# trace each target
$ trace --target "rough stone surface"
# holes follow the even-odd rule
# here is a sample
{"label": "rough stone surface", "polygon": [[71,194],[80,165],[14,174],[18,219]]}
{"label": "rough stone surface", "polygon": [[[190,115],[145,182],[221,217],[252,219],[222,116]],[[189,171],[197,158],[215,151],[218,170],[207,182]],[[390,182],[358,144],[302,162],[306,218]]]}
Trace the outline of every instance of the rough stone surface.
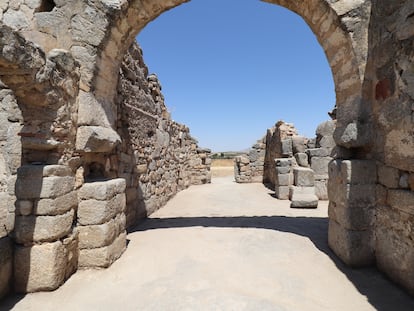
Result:
{"label": "rough stone surface", "polygon": [[66,261],[65,254],[65,248],[62,242],[58,241],[53,243],[48,243],[24,247],[25,246],[19,246],[15,248],[14,261],[14,275],[15,281],[14,285],[16,291],[22,293],[29,292],[54,290],[62,284],[65,278]]}

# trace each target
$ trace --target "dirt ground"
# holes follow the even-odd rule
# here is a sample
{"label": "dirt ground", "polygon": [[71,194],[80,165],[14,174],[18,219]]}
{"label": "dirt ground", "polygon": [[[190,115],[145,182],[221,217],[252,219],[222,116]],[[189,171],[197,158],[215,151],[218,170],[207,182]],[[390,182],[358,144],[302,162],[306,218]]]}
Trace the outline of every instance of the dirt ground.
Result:
{"label": "dirt ground", "polygon": [[212,178],[234,176],[234,159],[213,159],[212,162],[211,168]]}
{"label": "dirt ground", "polygon": [[158,310],[162,311],[179,310],[304,310],[357,311],[372,310],[414,310],[414,300],[391,283],[374,268],[362,269],[351,269],[344,266],[329,249],[327,243],[327,203],[323,202],[315,210],[289,209],[289,202],[276,200],[270,191],[260,184],[236,184],[231,177],[213,179],[212,184],[191,187],[180,193],[163,208],[132,230],[128,235],[129,245],[123,256],[107,270],[81,270],[73,276],[59,289],[53,292],[32,294],[13,298],[2,304],[1,310],[71,310]]}

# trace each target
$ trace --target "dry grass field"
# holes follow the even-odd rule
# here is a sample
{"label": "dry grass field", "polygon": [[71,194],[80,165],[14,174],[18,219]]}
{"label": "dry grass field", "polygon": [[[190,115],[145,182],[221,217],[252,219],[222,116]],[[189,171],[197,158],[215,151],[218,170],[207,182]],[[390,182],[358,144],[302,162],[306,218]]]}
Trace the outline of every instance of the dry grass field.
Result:
{"label": "dry grass field", "polygon": [[220,177],[233,176],[234,174],[234,159],[213,159],[212,161],[211,168],[212,178],[216,177]]}

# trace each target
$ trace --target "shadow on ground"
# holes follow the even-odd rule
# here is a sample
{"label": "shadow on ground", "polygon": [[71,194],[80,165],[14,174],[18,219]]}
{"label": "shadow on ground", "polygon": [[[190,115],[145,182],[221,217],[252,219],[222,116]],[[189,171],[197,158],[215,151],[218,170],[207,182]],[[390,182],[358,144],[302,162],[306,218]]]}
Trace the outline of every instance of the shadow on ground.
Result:
{"label": "shadow on ground", "polygon": [[328,218],[304,217],[268,216],[239,216],[235,217],[188,217],[166,218],[149,218],[130,230],[132,232],[171,228],[202,227],[231,228],[250,228],[267,229],[296,234],[305,237],[309,238],[318,249],[330,257],[340,271],[345,274],[358,290],[362,294],[367,297],[367,299],[372,306],[381,311],[396,310],[414,310],[414,299],[395,285],[382,274],[374,267],[367,268],[353,269],[344,265],[334,253],[329,248],[327,239],[328,223]]}

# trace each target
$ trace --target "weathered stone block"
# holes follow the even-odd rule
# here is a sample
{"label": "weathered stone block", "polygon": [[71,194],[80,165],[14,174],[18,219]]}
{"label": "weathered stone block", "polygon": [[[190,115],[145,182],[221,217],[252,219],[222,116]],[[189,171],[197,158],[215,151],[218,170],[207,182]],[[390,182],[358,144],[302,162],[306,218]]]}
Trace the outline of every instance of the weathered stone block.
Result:
{"label": "weathered stone block", "polygon": [[74,188],[75,181],[74,177],[67,176],[63,177],[54,176],[50,177],[29,177],[22,178],[20,175],[17,179],[15,186],[15,191],[16,195],[19,200],[23,200],[43,198],[55,198],[71,192]]}
{"label": "weathered stone block", "polygon": [[314,185],[314,172],[313,170],[309,168],[299,167],[294,167],[293,170],[294,179],[294,183],[296,186],[305,187],[313,187]]}
{"label": "weathered stone block", "polygon": [[310,158],[315,157],[327,157],[331,155],[331,153],[330,149],[326,148],[315,148],[311,149],[308,149],[307,152]]}
{"label": "weathered stone block", "polygon": [[121,141],[120,137],[117,132],[110,128],[98,126],[82,126],[78,128],[76,140],[76,149],[81,151],[88,152],[109,152],[113,150]]}
{"label": "weathered stone block", "polygon": [[77,195],[76,191],[72,191],[62,196],[52,199],[41,199],[35,202],[34,207],[34,215],[46,215],[50,216],[59,215],[63,214],[72,209],[76,209],[77,205]]}
{"label": "weathered stone block", "polygon": [[126,226],[126,218],[124,213],[118,215],[113,219],[104,224],[100,225],[82,226],[78,226],[77,229],[79,233],[79,249],[92,248],[98,248],[106,246],[111,244],[118,235],[125,230]]}
{"label": "weathered stone block", "polygon": [[412,240],[401,236],[398,232],[394,231],[389,228],[380,226],[376,228],[376,242],[375,246],[376,258],[376,263],[380,270],[385,272],[393,281],[405,287],[409,291],[411,295],[414,295],[414,245]]}
{"label": "weathered stone block", "polygon": [[336,121],[334,120],[330,120],[325,122],[324,122],[319,125],[318,126],[316,130],[316,135],[320,137],[328,136],[332,136],[334,133],[336,126]]}
{"label": "weathered stone block", "polygon": [[274,160],[276,165],[276,167],[290,167],[292,164],[292,160],[289,158],[278,158]]}
{"label": "weathered stone block", "polygon": [[299,166],[304,167],[309,167],[308,156],[306,153],[296,153],[295,156],[296,161]]}
{"label": "weathered stone block", "polygon": [[375,261],[374,248],[374,240],[372,232],[371,230],[363,231],[348,230],[339,224],[339,223],[332,219],[329,220],[328,241],[329,246],[341,260],[345,262],[347,265],[355,267],[369,266]]}
{"label": "weathered stone block", "polygon": [[327,175],[328,173],[328,166],[332,159],[331,157],[312,157],[311,160],[311,167],[315,174],[322,175]]}
{"label": "weathered stone block", "polygon": [[278,174],[277,173],[275,183],[276,181],[276,186],[288,186],[292,185],[293,181],[293,175],[291,174]]}
{"label": "weathered stone block", "polygon": [[292,139],[285,139],[281,141],[281,152],[283,156],[292,156],[293,154],[293,152]]}
{"label": "weathered stone block", "polygon": [[322,148],[333,149],[336,145],[335,141],[333,137],[334,136],[325,136],[321,138],[317,144],[317,146]]}
{"label": "weathered stone block", "polygon": [[405,190],[389,190],[388,192],[387,201],[388,203],[391,207],[403,212],[407,213],[411,215],[414,215],[414,193],[413,191]]}
{"label": "weathered stone block", "polygon": [[299,153],[305,153],[305,152],[307,148],[306,142],[307,144],[307,140],[305,137],[301,136],[293,136],[292,139],[292,144],[293,152],[294,154]]}
{"label": "weathered stone block", "polygon": [[0,299],[4,297],[8,293],[10,289],[12,273],[13,268],[12,267],[13,258],[12,251],[12,244],[9,238],[0,238]]}
{"label": "weathered stone block", "polygon": [[39,245],[27,246],[29,247],[18,246],[15,248],[14,259],[14,282],[15,290],[20,293],[43,291],[50,291],[59,287],[63,282],[65,277],[66,267],[65,249],[61,241],[58,241],[53,243],[47,243]]}
{"label": "weathered stone block", "polygon": [[375,184],[358,185],[354,185],[337,183],[335,180],[329,179],[328,184],[328,193],[329,199],[339,205],[346,207],[372,207],[376,205],[376,194],[377,188]]}
{"label": "weathered stone block", "polygon": [[79,189],[78,194],[78,198],[82,200],[94,199],[97,200],[108,200],[112,198],[117,194],[124,193],[126,188],[126,181],[121,178],[116,179],[111,179],[113,180],[94,182],[86,183]]}
{"label": "weathered stone block", "polygon": [[62,215],[52,216],[36,216],[32,215],[28,216],[17,216],[16,219],[14,235],[16,243],[24,244],[34,242],[48,242],[57,240],[69,234],[72,227],[74,216],[74,210],[71,210]]}
{"label": "weathered stone block", "polygon": [[108,221],[116,215],[125,210],[126,203],[125,194],[118,194],[108,201],[99,201],[94,199],[82,201],[79,203],[78,210],[78,223],[83,226],[90,225],[95,225],[102,224]]}
{"label": "weathered stone block", "polygon": [[289,174],[291,171],[291,167],[289,166],[285,166],[281,167],[276,167],[276,170],[277,174]]}
{"label": "weathered stone block", "polygon": [[126,248],[126,232],[123,232],[117,237],[111,245],[104,247],[92,249],[81,249],[79,256],[79,267],[100,267],[104,268],[108,267],[116,260],[120,257]]}
{"label": "weathered stone block", "polygon": [[375,161],[365,160],[332,160],[329,165],[329,178],[333,180],[337,179],[343,183],[356,184],[375,184],[377,180],[377,176],[376,165]]}
{"label": "weathered stone block", "polygon": [[289,198],[289,186],[276,186],[275,189],[275,193],[276,197],[280,200],[288,200]]}
{"label": "weathered stone block", "polygon": [[318,204],[318,199],[316,195],[315,194],[315,188],[313,187],[301,187],[294,186],[290,187],[290,192],[289,196],[291,201],[291,208],[317,208]]}
{"label": "weathered stone block", "polygon": [[328,210],[329,218],[334,220],[338,223],[344,228],[348,230],[364,231],[372,229],[374,224],[375,218],[375,208],[371,206],[352,206],[348,207],[343,205],[339,205],[332,201],[330,201]]}
{"label": "weathered stone block", "polygon": [[319,200],[328,200],[327,184],[327,180],[315,180],[315,193]]}
{"label": "weathered stone block", "polygon": [[398,169],[386,166],[380,165],[378,168],[378,182],[388,188],[398,188],[399,186],[400,175]]}

